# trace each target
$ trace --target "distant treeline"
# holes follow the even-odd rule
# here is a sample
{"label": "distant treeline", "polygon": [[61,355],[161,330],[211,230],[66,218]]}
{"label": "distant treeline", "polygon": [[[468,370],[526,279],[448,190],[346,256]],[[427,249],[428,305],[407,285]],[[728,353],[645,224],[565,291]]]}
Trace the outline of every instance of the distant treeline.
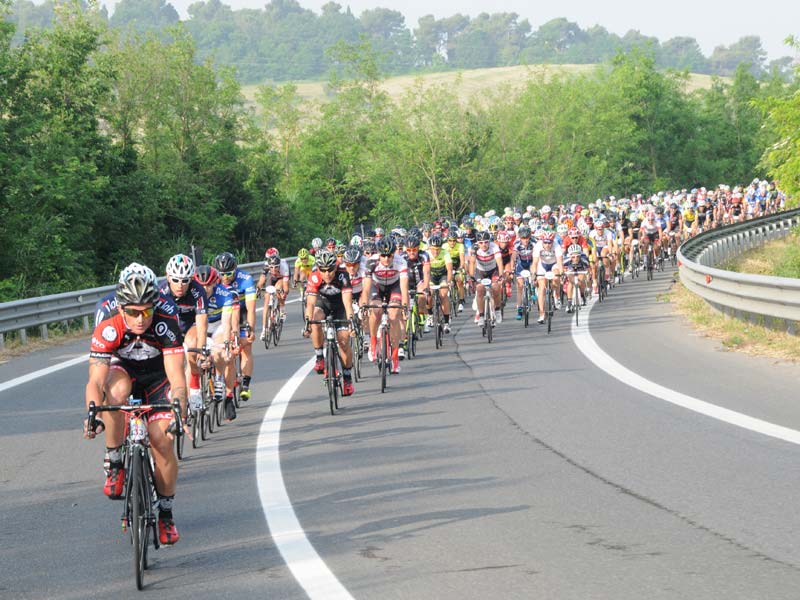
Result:
{"label": "distant treeline", "polygon": [[[745,36],[728,46],[717,46],[709,57],[704,56],[695,38],[680,36],[662,42],[632,29],[621,37],[598,25],[585,30],[564,18],[553,19],[534,30],[529,22],[515,13],[483,13],[474,18],[459,14],[437,20],[431,14],[420,19],[417,28],[409,29],[401,12],[384,8],[367,10],[357,17],[334,1],[323,5],[320,15],[303,7],[295,0],[270,0],[263,9],[233,10],[218,0],[209,0],[192,3],[185,26],[195,41],[198,59],[212,58],[217,64],[235,67],[240,82],[251,83],[322,78],[336,65],[327,50],[338,42],[355,44],[366,38],[376,54],[381,71],[390,75],[418,72],[533,64],[589,64],[605,62],[620,52],[627,52],[635,48],[649,48],[658,67],[731,77],[740,63],[748,63],[754,77],[777,74],[790,77],[792,59],[788,56],[768,62],[759,36]],[[110,18],[104,8],[101,13],[113,28],[137,32],[163,31],[181,21],[176,9],[165,0],[120,0]],[[54,0],[35,5],[31,0],[15,0],[10,18],[17,26],[14,42],[19,43],[30,27],[47,28],[53,26]]]}
{"label": "distant treeline", "polygon": [[76,3],[57,6],[53,28],[29,30],[22,42],[14,45],[15,26],[0,15],[0,301],[112,283],[120,267],[136,259],[161,272],[169,256],[201,244],[209,255],[228,249],[243,259],[257,260],[270,245],[290,256],[314,237],[347,237],[363,225],[406,226],[443,214],[456,216],[497,207],[585,202],[609,194],[620,196],[663,189],[749,182],[754,176],[774,178],[791,195],[800,190],[800,82],[773,77],[758,81],[742,63],[729,81],[716,77],[708,88],[688,91],[687,74],[658,69],[653,54],[638,49],[619,54],[584,75],[531,73],[514,94],[501,87],[468,102],[457,78],[435,86],[421,78],[403,96],[390,97],[380,84],[382,75],[372,43],[338,43],[329,52],[341,72],[328,83],[329,97],[321,106],[302,103],[293,84],[258,86],[256,112],[244,104],[240,83],[229,68],[198,60],[197,40],[182,26],[132,37],[111,29],[104,14]]}

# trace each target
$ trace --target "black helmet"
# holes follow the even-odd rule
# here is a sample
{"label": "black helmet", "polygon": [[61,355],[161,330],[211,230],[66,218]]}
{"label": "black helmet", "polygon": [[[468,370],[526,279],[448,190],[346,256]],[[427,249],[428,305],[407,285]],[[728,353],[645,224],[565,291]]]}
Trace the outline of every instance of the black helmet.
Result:
{"label": "black helmet", "polygon": [[345,251],[343,257],[344,262],[352,264],[360,262],[362,255],[361,247],[360,249],[358,246],[349,246]]}
{"label": "black helmet", "polygon": [[376,248],[379,254],[384,255],[388,255],[392,254],[396,251],[396,247],[394,241],[390,238],[384,237],[379,240],[376,244]]}
{"label": "black helmet", "polygon": [[335,268],[337,264],[337,258],[335,253],[330,251],[326,249],[323,249],[317,254],[315,263],[319,270],[329,270]]}
{"label": "black helmet", "polygon": [[477,235],[477,241],[491,241],[491,236],[489,232],[487,231],[479,231]]}
{"label": "black helmet", "polygon": [[121,306],[132,304],[140,305],[149,304],[154,304],[157,300],[159,296],[159,292],[154,272],[149,268],[143,265],[136,263],[132,263],[121,272],[116,289],[116,297],[117,303]]}
{"label": "black helmet", "polygon": [[214,260],[214,266],[218,272],[223,273],[234,271],[238,265],[236,258],[229,252],[225,252],[216,256]]}
{"label": "black helmet", "polygon": [[268,267],[279,267],[281,262],[281,259],[277,256],[273,255],[273,256],[268,257],[265,262]]}
{"label": "black helmet", "polygon": [[447,235],[447,239],[449,240],[454,239],[458,239],[458,229],[454,227],[451,227],[448,231]]}
{"label": "black helmet", "polygon": [[523,226],[519,228],[518,232],[518,236],[523,239],[525,239],[530,238],[532,233],[530,227],[526,226]]}
{"label": "black helmet", "polygon": [[405,243],[406,248],[412,249],[415,248],[419,248],[420,244],[420,239],[416,236],[411,236],[411,235],[406,238]]}
{"label": "black helmet", "polygon": [[376,243],[372,240],[365,240],[363,246],[363,253],[371,255],[377,252]]}
{"label": "black helmet", "polygon": [[438,235],[434,235],[428,240],[428,245],[432,247],[441,247],[443,243],[442,237]]}

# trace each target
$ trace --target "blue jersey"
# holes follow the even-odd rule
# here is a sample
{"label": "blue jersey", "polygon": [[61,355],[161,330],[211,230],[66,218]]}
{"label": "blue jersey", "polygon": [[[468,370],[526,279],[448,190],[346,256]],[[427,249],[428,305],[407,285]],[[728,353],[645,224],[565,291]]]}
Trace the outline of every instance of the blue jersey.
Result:
{"label": "blue jersey", "polygon": [[221,320],[223,313],[231,313],[235,304],[236,295],[231,288],[221,283],[217,283],[214,287],[211,294],[207,297],[207,308],[209,324],[218,322]]}
{"label": "blue jersey", "polygon": [[230,286],[238,293],[241,312],[241,319],[243,322],[246,315],[246,301],[252,300],[256,300],[256,287],[252,276],[238,268]]}

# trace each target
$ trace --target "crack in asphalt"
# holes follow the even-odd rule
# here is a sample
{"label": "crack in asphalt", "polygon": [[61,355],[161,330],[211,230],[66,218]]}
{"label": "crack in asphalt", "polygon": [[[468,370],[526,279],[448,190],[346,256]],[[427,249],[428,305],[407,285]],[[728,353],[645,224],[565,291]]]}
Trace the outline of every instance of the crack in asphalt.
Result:
{"label": "crack in asphalt", "polygon": [[473,368],[462,354],[457,337],[463,327],[471,322],[468,317],[452,336],[457,357],[467,368],[487,399],[492,403],[493,407],[507,419],[510,425],[525,437],[535,444],[561,459],[568,464],[616,491],[678,519],[693,528],[708,534],[720,540],[725,542],[757,559],[788,568],[794,571],[800,572],[800,566],[768,555],[747,545],[733,537],[709,527],[682,513],[610,479],[602,475],[572,458],[527,430],[505,410],[499,405],[490,391],[485,387],[481,378],[477,376]]}

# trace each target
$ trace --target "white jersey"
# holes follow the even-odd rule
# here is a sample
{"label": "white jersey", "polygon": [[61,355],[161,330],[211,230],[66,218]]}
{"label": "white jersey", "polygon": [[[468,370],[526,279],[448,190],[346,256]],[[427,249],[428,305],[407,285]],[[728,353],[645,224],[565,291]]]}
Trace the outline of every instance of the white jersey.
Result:
{"label": "white jersey", "polygon": [[398,282],[401,278],[408,278],[408,268],[406,262],[399,253],[395,253],[391,264],[387,266],[383,265],[379,259],[375,265],[371,273],[372,280],[377,284],[384,287],[393,285]]}
{"label": "white jersey", "polygon": [[350,275],[348,271],[352,288],[352,291],[354,299],[362,292],[364,279],[367,275],[367,262],[366,257],[362,256],[360,264],[357,271],[354,275]]}
{"label": "white jersey", "polygon": [[614,239],[614,234],[609,230],[604,228],[601,235],[598,230],[594,229],[589,233],[589,237],[595,241],[595,244],[598,249],[604,248],[612,243]]}
{"label": "white jersey", "polygon": [[538,241],[535,246],[533,252],[533,257],[538,258],[540,262],[547,265],[551,265],[556,263],[558,259],[563,257],[564,251],[562,245],[553,243],[550,248],[545,248],[542,242]]}
{"label": "white jersey", "polygon": [[483,249],[476,243],[471,250],[476,259],[475,265],[477,270],[487,274],[497,268],[497,258],[501,258],[500,250],[496,243],[490,242],[489,246],[485,249]]}

